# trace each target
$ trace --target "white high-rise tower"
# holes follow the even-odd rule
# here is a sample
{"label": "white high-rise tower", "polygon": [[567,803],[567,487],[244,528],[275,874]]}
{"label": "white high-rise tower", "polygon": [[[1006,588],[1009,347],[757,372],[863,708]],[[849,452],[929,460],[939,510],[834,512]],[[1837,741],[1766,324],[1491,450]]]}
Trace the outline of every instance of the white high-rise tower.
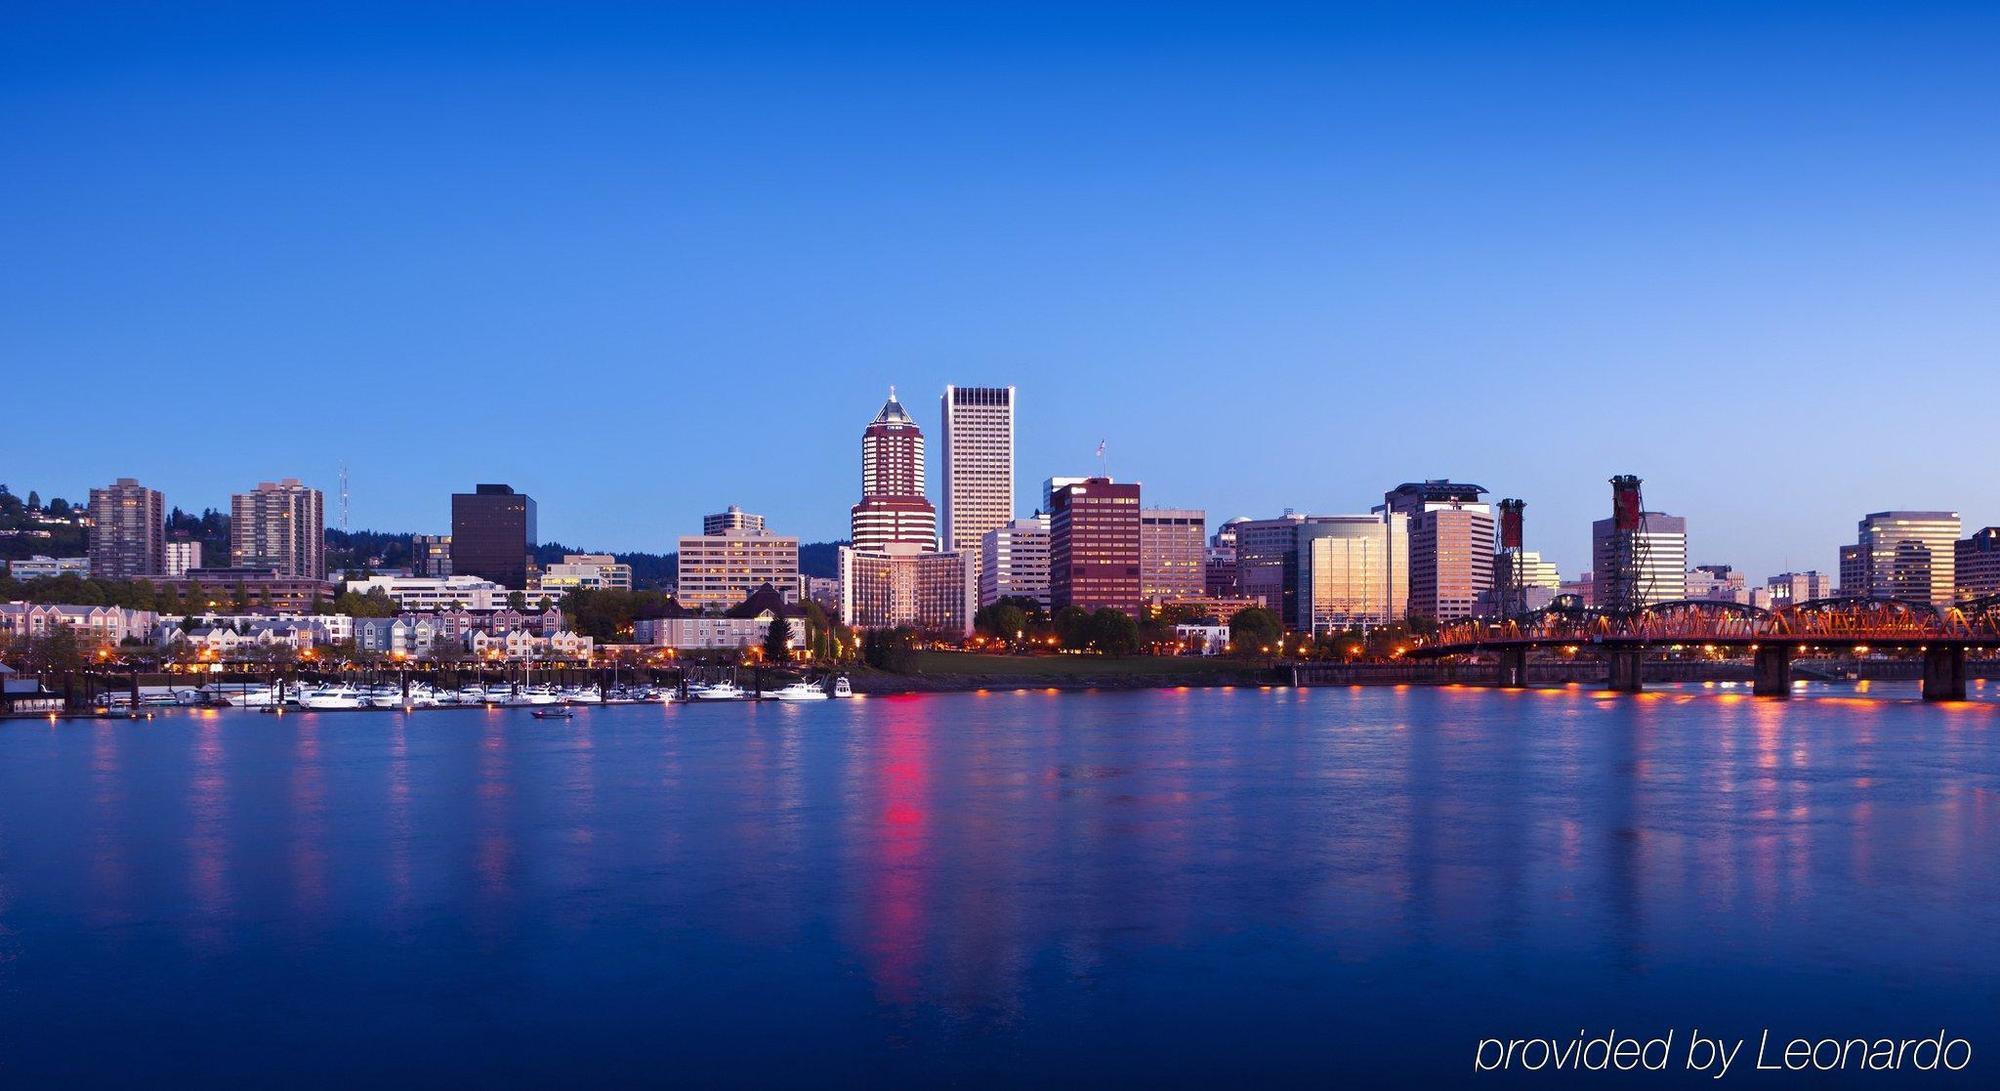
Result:
{"label": "white high-rise tower", "polygon": [[1006,527],[1014,518],[1014,493],[1015,387],[946,387],[941,399],[943,504],[941,536],[944,550],[976,554],[986,533]]}

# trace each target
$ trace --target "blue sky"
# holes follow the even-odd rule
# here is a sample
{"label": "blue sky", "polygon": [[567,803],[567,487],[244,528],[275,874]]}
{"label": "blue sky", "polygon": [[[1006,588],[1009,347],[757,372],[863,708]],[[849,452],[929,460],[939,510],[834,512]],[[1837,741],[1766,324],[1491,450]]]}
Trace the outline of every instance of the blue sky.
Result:
{"label": "blue sky", "polygon": [[342,460],[351,466],[354,526],[441,532],[452,490],[503,480],[538,497],[544,537],[597,548],[660,550],[732,501],[810,539],[841,536],[858,490],[858,434],[892,382],[932,432],[944,383],[1020,386],[1022,511],[1044,475],[1087,470],[1102,438],[1115,476],[1143,480],[1149,501],[1231,514],[1363,510],[1399,480],[1449,475],[1529,500],[1529,542],[1575,571],[1617,471],[1643,475],[1650,506],[1689,517],[1694,563],[1829,569],[1860,513],[1892,507],[1955,507],[1972,527],[2000,520],[1985,406],[2000,392],[2000,154],[1996,154],[2000,16],[1991,5],[1678,5],[1167,7],[288,5],[8,5],[0,31],[0,372],[16,414],[0,435],[0,481],[66,495],[130,474],[199,509],[261,479],[296,475],[333,492]]}

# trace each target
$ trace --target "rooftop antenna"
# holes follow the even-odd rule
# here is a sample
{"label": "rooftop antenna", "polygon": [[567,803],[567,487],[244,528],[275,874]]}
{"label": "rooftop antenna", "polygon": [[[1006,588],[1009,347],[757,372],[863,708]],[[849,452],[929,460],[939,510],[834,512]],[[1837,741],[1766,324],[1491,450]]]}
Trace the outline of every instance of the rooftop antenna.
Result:
{"label": "rooftop antenna", "polygon": [[349,532],[349,478],[347,465],[344,460],[340,465],[339,478],[339,523],[340,529],[343,534]]}
{"label": "rooftop antenna", "polygon": [[1108,478],[1106,459],[1106,442],[1103,438],[1096,447],[1096,456],[1099,468],[1098,476]]}

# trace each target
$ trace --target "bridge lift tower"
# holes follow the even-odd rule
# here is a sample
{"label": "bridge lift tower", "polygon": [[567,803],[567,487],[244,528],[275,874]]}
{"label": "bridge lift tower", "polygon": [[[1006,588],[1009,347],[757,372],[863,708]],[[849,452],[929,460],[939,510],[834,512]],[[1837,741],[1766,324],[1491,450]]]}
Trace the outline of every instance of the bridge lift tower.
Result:
{"label": "bridge lift tower", "polygon": [[1600,589],[1597,606],[1616,612],[1629,612],[1645,605],[1652,599],[1653,575],[1650,560],[1650,537],[1647,533],[1641,479],[1635,475],[1623,474],[1612,477],[1612,534],[1607,546],[1609,553],[1608,564],[1603,567],[1604,587]]}
{"label": "bridge lift tower", "polygon": [[1496,610],[1501,618],[1516,618],[1526,613],[1526,593],[1523,548],[1523,514],[1526,502],[1517,498],[1505,498],[1499,501],[1500,517],[1500,549],[1495,572]]}

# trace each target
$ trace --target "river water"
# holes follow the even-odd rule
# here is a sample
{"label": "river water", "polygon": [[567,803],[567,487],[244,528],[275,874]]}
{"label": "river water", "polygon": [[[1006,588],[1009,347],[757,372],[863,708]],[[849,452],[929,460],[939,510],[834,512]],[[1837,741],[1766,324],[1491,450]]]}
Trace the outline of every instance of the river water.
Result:
{"label": "river water", "polygon": [[174,711],[149,722],[0,723],[0,1085],[618,1085],[1443,1083],[1469,1080],[1478,1038],[1598,1034],[1841,1035],[1966,1037],[1977,1053],[1967,1076],[1990,1081],[2000,1051],[2000,704],[1925,705],[1905,685],[1771,702],[1712,687],[1613,697],[1588,692],[1408,688],[965,694],[785,705],[599,708],[547,723],[518,710],[303,714]]}

